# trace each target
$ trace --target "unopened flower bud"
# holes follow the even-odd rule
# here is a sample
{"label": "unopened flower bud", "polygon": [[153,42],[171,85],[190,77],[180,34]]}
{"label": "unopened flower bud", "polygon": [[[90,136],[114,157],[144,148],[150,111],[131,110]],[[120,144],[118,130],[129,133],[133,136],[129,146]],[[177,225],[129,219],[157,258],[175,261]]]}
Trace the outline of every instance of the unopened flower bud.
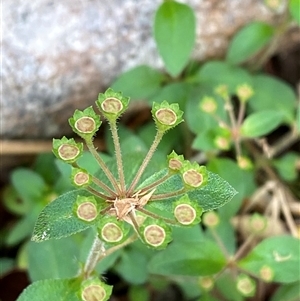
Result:
{"label": "unopened flower bud", "polygon": [[177,155],[175,151],[173,149],[172,153],[167,156],[168,162],[169,171],[173,173],[179,172],[183,165],[184,159],[183,155]]}
{"label": "unopened flower bud", "polygon": [[207,184],[208,174],[207,176],[207,171],[205,166],[201,166],[197,163],[196,162],[190,163],[192,162],[185,160],[181,172],[182,177],[185,187],[189,189],[199,188]]}
{"label": "unopened flower bud", "polygon": [[173,213],[177,221],[181,224],[187,226],[194,225],[200,222],[201,219],[202,209],[196,202],[192,202],[187,195],[182,196],[180,199],[173,203]]}
{"label": "unopened flower bud", "polygon": [[199,106],[202,111],[209,114],[215,113],[217,109],[217,103],[215,99],[213,97],[205,96],[205,98],[204,96],[200,102]]}
{"label": "unopened flower bud", "polygon": [[73,184],[78,187],[85,187],[89,185],[90,185],[92,180],[90,175],[89,174],[86,170],[77,168],[73,168],[72,171],[71,177],[72,181]]}
{"label": "unopened flower bud", "polygon": [[260,233],[264,231],[266,229],[268,221],[267,218],[260,214],[256,213],[254,213],[251,217],[249,221],[250,221],[250,229],[255,233]]}
{"label": "unopened flower bud", "polygon": [[166,247],[168,243],[172,240],[171,235],[171,228],[163,222],[158,220],[154,221],[154,220],[149,218],[141,225],[140,230],[144,239],[144,242],[149,246],[153,247],[157,249],[162,249]]}
{"label": "unopened flower bud", "polygon": [[238,291],[244,296],[247,297],[251,297],[255,295],[256,287],[255,281],[247,275],[243,274],[240,274],[237,278],[236,286]]}
{"label": "unopened flower bud", "polygon": [[183,111],[179,110],[179,105],[175,103],[171,104],[170,104],[166,101],[161,102],[163,103],[155,103],[154,101],[152,108],[152,115],[155,122],[158,130],[162,132],[165,132],[170,129],[176,126],[183,121],[182,114],[183,116]]}
{"label": "unopened flower bud", "polygon": [[225,100],[227,100],[229,97],[228,86],[224,84],[217,86],[215,90],[215,93],[220,96]]}
{"label": "unopened flower bud", "polygon": [[227,137],[221,136],[217,135],[219,136],[216,136],[214,140],[214,144],[218,149],[223,150],[229,150],[230,148],[230,141]]}
{"label": "unopened flower bud", "polygon": [[74,205],[74,212],[77,217],[81,220],[88,222],[92,222],[93,221],[97,218],[98,214],[98,208],[97,203],[94,197],[92,196],[78,196],[76,201]]}
{"label": "unopened flower bud", "polygon": [[259,274],[261,279],[266,282],[271,282],[274,278],[274,271],[270,266],[266,265],[265,265],[259,270]]}
{"label": "unopened flower bud", "polygon": [[61,159],[62,160],[67,163],[73,163],[82,155],[83,151],[83,144],[81,143],[76,143],[74,139],[68,139],[65,137],[61,138],[63,139],[53,139],[53,152],[57,158]]}
{"label": "unopened flower bud", "polygon": [[84,110],[85,111],[75,110],[73,117],[69,118],[69,123],[73,130],[77,134],[84,139],[91,139],[96,132],[99,128],[101,124],[100,117],[95,112],[92,107],[89,107]]}
{"label": "unopened flower bud", "polygon": [[244,170],[251,170],[253,167],[253,165],[251,161],[248,157],[242,156],[238,156],[237,158],[237,162],[239,167]]}
{"label": "unopened flower bud", "polygon": [[240,101],[242,102],[246,102],[254,95],[254,91],[253,91],[252,87],[247,84],[243,84],[239,86],[238,86],[236,90],[236,94]]}
{"label": "unopened flower bud", "polygon": [[206,291],[208,291],[212,289],[214,285],[214,281],[213,277],[207,276],[203,277],[202,276],[199,280],[199,283],[200,287]]}
{"label": "unopened flower bud", "polygon": [[89,279],[82,282],[81,287],[80,294],[81,300],[86,301],[106,301],[110,298],[112,291],[112,286],[110,286],[101,281],[97,278],[92,278],[94,279]]}
{"label": "unopened flower bud", "polygon": [[205,226],[212,228],[216,227],[220,222],[220,220],[218,214],[214,211],[208,211],[210,212],[206,212],[203,216],[202,221]]}
{"label": "unopened flower bud", "polygon": [[125,225],[123,221],[118,220],[114,217],[105,217],[100,220],[100,221],[97,227],[100,238],[104,241],[111,244],[121,243],[126,237],[128,231],[125,227]]}
{"label": "unopened flower bud", "polygon": [[124,97],[123,98],[122,93],[116,92],[110,88],[104,93],[100,93],[96,102],[97,105],[99,109],[103,114],[108,121],[116,121],[116,119],[120,117],[123,112],[128,108],[129,101],[129,97]]}

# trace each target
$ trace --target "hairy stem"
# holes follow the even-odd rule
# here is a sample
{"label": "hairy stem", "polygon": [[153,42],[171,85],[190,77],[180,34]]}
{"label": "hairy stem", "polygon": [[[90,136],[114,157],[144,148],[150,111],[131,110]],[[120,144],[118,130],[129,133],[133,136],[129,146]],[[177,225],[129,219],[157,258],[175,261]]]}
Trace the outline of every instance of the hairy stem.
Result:
{"label": "hairy stem", "polygon": [[154,195],[153,195],[149,201],[161,200],[176,196],[183,194],[185,191],[186,193],[186,189],[184,187],[178,190],[167,193],[160,194]]}
{"label": "hairy stem", "polygon": [[112,184],[116,190],[118,194],[121,194],[120,188],[117,182],[117,181],[103,160],[98,153],[93,144],[92,141],[86,141],[86,144],[89,150],[92,154],[102,169],[105,174]]}
{"label": "hairy stem", "polygon": [[176,225],[181,225],[175,220],[163,217],[150,211],[143,208],[137,208],[137,210],[154,219],[161,219],[167,223],[169,224]]}
{"label": "hairy stem", "polygon": [[139,193],[141,194],[146,191],[148,191],[153,188],[158,186],[167,180],[171,176],[168,172],[166,175],[152,183],[142,188],[140,192]]}
{"label": "hairy stem", "polygon": [[159,131],[158,131],[150,148],[140,167],[133,180],[127,192],[127,196],[131,195],[135,188],[149,162],[153,155],[156,149],[164,134],[163,132]]}
{"label": "hairy stem", "polygon": [[125,191],[125,182],[123,166],[121,150],[119,138],[117,128],[116,121],[112,122],[110,122],[110,127],[112,135],[115,151],[117,166],[118,173],[121,190],[121,191],[124,195]]}
{"label": "hairy stem", "polygon": [[109,193],[110,196],[115,198],[117,195],[113,190],[97,178],[94,176],[92,176],[92,179],[93,183],[97,185],[108,193]]}
{"label": "hairy stem", "polygon": [[109,197],[108,196],[103,194],[100,192],[89,186],[84,188],[92,194],[104,200],[107,200]]}
{"label": "hairy stem", "polygon": [[97,264],[100,257],[104,254],[105,254],[105,250],[103,242],[96,236],[92,246],[86,262],[84,268],[84,273],[85,279],[88,279],[90,275],[94,270]]}

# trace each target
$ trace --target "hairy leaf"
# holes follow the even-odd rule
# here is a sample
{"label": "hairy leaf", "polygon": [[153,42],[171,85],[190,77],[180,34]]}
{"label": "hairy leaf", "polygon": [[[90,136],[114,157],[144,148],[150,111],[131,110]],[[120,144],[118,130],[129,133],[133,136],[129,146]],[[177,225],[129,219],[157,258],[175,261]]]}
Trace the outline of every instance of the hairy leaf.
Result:
{"label": "hairy leaf", "polygon": [[155,17],[154,28],[154,35],[158,49],[164,61],[167,71],[173,76],[177,76],[183,69],[187,63],[195,42],[195,19],[193,11],[189,6],[173,1],[165,1],[158,9]]}
{"label": "hairy leaf", "polygon": [[18,298],[17,301],[60,301],[81,301],[77,295],[77,291],[79,291],[79,284],[76,279],[49,279],[47,280],[43,280],[35,282],[26,288]]}
{"label": "hairy leaf", "polygon": [[99,221],[96,218],[93,222],[87,223],[80,220],[73,214],[73,207],[75,202],[78,195],[91,195],[85,191],[81,190],[75,190],[70,192],[65,193],[49,204],[43,209],[39,216],[34,229],[32,239],[34,241],[39,242],[51,239],[57,239],[69,236],[78,232],[80,232],[90,227]]}

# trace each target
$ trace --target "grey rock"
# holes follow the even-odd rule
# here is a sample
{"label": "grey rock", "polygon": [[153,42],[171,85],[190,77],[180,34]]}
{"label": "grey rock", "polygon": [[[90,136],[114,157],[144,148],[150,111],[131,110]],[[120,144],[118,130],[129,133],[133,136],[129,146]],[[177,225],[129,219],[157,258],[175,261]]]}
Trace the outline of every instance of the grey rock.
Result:
{"label": "grey rock", "polygon": [[[2,69],[1,138],[49,138],[71,133],[67,121],[76,108],[81,109],[93,104],[99,92],[103,91],[120,73],[140,64],[146,64],[161,69],[163,65],[157,51],[152,34],[152,25],[155,12],[161,0],[111,0],[107,1],[93,0],[66,0],[62,1],[40,0],[3,0],[3,10]],[[224,56],[229,39],[238,28],[253,19],[265,20],[271,22],[275,14],[267,9],[260,0],[190,0],[186,2],[194,8],[197,19],[197,40],[193,55],[198,61]]]}

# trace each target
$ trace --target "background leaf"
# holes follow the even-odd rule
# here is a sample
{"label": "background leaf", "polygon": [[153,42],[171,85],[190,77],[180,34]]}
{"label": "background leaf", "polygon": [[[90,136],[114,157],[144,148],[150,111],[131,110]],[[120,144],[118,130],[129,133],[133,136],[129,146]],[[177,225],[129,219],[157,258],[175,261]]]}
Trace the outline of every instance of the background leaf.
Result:
{"label": "background leaf", "polygon": [[274,28],[266,23],[258,22],[254,22],[247,25],[240,30],[236,34],[230,43],[229,46],[226,59],[233,64],[238,64],[245,61],[254,55],[258,52],[264,47],[268,44],[274,35]]}
{"label": "background leaf", "polygon": [[300,25],[300,0],[290,0],[289,3],[289,9],[290,13],[295,21]]}
{"label": "background leaf", "polygon": [[29,275],[31,280],[34,281],[46,279],[54,279],[74,277],[77,273],[79,269],[78,255],[79,251],[79,246],[75,242],[73,237],[67,237],[67,238],[56,240],[45,241],[41,243],[29,242],[28,247],[28,261]]}
{"label": "background leaf", "polygon": [[77,296],[77,292],[79,289],[80,284],[74,279],[49,279],[47,280],[43,280],[35,282],[26,288],[19,297],[16,301],[53,301],[81,301]]}
{"label": "background leaf", "polygon": [[145,99],[153,95],[160,87],[165,77],[158,71],[150,67],[145,65],[141,65],[130,70],[120,75],[112,85],[112,89],[116,91],[122,91],[123,95],[129,96],[133,99]]}
{"label": "background leaf", "polygon": [[282,113],[285,117],[285,121],[292,123],[294,122],[297,99],[296,95],[292,87],[286,83],[273,77],[265,75],[257,75],[253,77],[253,85],[254,95],[250,98],[249,102],[249,106],[255,111],[266,110],[272,109]]}
{"label": "background leaf", "polygon": [[241,134],[246,137],[251,137],[251,138],[263,136],[270,133],[271,132],[279,126],[282,122],[284,118],[283,114],[279,111],[280,112],[273,110],[262,110],[264,111],[257,112],[249,115],[244,121],[241,127]]}
{"label": "background leaf", "polygon": [[179,242],[174,242],[166,249],[160,252],[152,258],[149,264],[149,269],[151,273],[163,275],[174,275],[197,276],[211,275],[218,272],[225,266],[226,262],[225,258],[217,244],[210,240],[204,240],[200,242],[187,242],[183,243]]}
{"label": "background leaf", "polygon": [[295,238],[291,236],[278,236],[274,237],[271,237],[264,240],[260,243],[244,258],[238,263],[240,267],[258,276],[259,276],[259,271],[264,265],[268,265],[274,272],[274,282],[290,283],[300,280],[299,268],[300,264],[299,251],[299,239]]}
{"label": "background leaf", "polygon": [[193,11],[189,6],[173,1],[165,1],[158,9],[155,17],[154,26],[154,35],[159,52],[163,59],[167,70],[173,77],[177,76],[183,69],[187,63],[195,42],[195,19]]}
{"label": "background leaf", "polygon": [[294,283],[288,284],[283,285],[278,288],[273,296],[272,295],[271,301],[283,301],[281,300],[288,301],[298,301],[299,299],[299,291],[300,283],[298,282]]}

